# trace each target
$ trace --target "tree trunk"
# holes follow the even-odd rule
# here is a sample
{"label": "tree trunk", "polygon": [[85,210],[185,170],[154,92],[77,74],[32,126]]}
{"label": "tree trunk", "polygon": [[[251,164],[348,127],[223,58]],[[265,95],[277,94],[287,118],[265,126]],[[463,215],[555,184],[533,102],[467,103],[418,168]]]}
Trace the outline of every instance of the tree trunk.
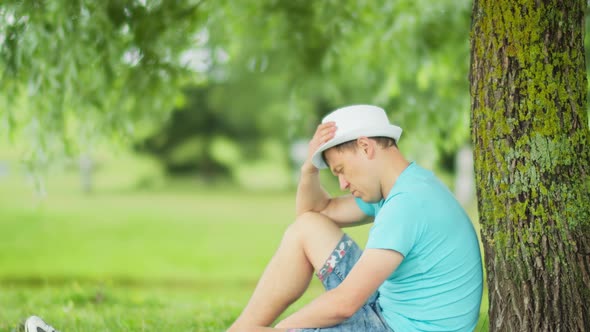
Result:
{"label": "tree trunk", "polygon": [[584,36],[586,0],[474,0],[472,19],[471,52],[471,116],[478,203],[489,293],[489,325],[491,331],[590,331],[590,137],[586,107],[587,82],[584,49]]}

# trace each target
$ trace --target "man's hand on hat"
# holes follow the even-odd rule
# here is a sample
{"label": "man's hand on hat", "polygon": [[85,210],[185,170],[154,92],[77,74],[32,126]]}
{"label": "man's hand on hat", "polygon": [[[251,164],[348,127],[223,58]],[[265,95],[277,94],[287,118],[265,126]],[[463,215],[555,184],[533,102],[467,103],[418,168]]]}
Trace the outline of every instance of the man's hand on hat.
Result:
{"label": "man's hand on hat", "polygon": [[309,144],[308,149],[308,155],[306,160],[302,167],[301,172],[309,174],[316,173],[320,170],[313,165],[312,161],[312,157],[315,151],[317,151],[320,146],[327,142],[334,137],[337,129],[335,122],[331,121],[331,122],[322,123],[317,127],[316,131]]}

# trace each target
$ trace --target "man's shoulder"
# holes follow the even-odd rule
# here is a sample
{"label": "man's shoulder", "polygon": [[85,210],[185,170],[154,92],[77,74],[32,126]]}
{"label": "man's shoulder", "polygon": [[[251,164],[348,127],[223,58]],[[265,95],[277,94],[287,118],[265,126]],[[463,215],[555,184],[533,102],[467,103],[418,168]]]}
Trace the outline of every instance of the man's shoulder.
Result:
{"label": "man's shoulder", "polygon": [[434,174],[430,171],[420,166],[413,161],[399,176],[396,180],[394,185],[392,188],[392,194],[400,192],[409,191],[417,185],[430,181],[434,178]]}
{"label": "man's shoulder", "polygon": [[412,164],[413,167],[402,177],[396,183],[392,189],[392,191],[386,201],[390,199],[399,200],[409,199],[426,200],[430,198],[436,197],[442,194],[447,194],[448,190],[447,186],[436,175],[433,171],[423,168],[416,164]]}
{"label": "man's shoulder", "polygon": [[402,191],[390,196],[386,199],[380,202],[377,216],[383,218],[394,218],[401,222],[412,220],[415,222],[415,218],[424,211],[426,204],[424,197],[420,195],[418,191]]}

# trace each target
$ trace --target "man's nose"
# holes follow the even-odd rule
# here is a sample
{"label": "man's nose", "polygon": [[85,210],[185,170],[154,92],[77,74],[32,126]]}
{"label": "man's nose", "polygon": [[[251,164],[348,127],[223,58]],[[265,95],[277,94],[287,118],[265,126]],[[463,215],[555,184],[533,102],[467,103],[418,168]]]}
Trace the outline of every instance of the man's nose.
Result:
{"label": "man's nose", "polygon": [[341,175],[338,176],[340,188],[341,190],[345,190],[349,187],[350,183],[344,179],[345,178]]}

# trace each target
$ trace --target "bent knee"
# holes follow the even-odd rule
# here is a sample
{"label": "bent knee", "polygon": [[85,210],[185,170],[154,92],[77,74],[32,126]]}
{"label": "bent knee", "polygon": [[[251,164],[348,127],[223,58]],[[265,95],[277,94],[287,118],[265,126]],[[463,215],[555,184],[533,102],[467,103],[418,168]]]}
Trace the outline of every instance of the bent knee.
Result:
{"label": "bent knee", "polygon": [[309,211],[311,212],[306,212],[296,217],[294,221],[290,226],[290,228],[295,228],[304,231],[311,230],[309,229],[316,230],[319,228],[339,228],[335,222],[331,219],[323,214],[318,212],[313,212]]}
{"label": "bent knee", "polygon": [[326,231],[333,232],[341,233],[340,229],[334,221],[326,216],[318,212],[306,212],[296,217],[294,222],[289,225],[286,232],[289,234],[300,236],[305,236],[311,233],[317,234],[318,232],[322,233]]}
{"label": "bent knee", "polygon": [[296,241],[300,244],[309,260],[313,266],[315,270],[319,270],[324,264],[326,259],[333,250],[344,234],[338,225],[331,219],[320,213],[312,212],[306,212],[297,217],[296,219],[288,228],[285,235],[287,239]]}
{"label": "bent knee", "polygon": [[294,222],[296,225],[297,223],[304,224],[311,223],[315,224],[320,223],[331,223],[335,224],[335,222],[331,219],[325,215],[319,212],[308,211],[297,216]]}

